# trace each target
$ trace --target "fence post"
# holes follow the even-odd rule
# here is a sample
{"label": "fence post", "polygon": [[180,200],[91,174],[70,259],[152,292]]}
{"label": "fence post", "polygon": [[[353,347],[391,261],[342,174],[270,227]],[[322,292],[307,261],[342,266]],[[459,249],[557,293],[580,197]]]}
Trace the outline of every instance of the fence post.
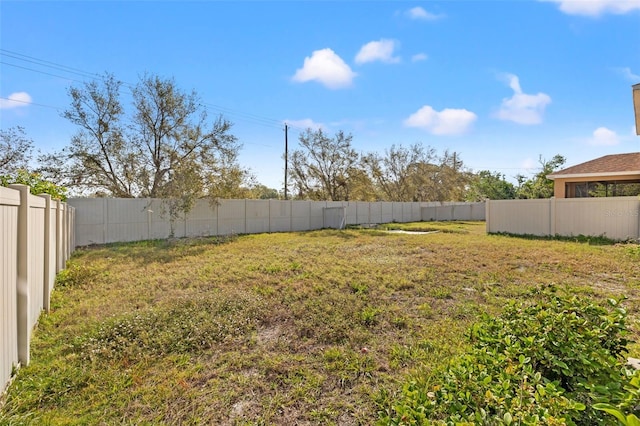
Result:
{"label": "fence post", "polygon": [[30,299],[29,284],[29,239],[30,235],[29,206],[29,201],[30,189],[27,185],[12,184],[8,187],[20,192],[20,205],[18,209],[17,252],[17,329],[18,359],[20,363],[26,366],[29,362],[30,337],[29,316]]}
{"label": "fence post", "polygon": [[66,263],[70,257],[70,248],[69,237],[70,233],[69,231],[70,225],[70,221],[69,206],[64,202],[64,232],[63,236],[64,244],[64,256],[65,262],[63,268],[66,267]]}
{"label": "fence post", "polygon": [[549,235],[551,236],[555,236],[556,234],[556,198],[552,197],[549,201]]}
{"label": "fence post", "polygon": [[51,195],[47,194],[43,194],[39,196],[45,199],[44,231],[44,264],[43,273],[44,277],[43,294],[43,307],[47,314],[50,310],[50,304],[51,280],[50,281],[52,265],[50,261],[51,257]]}
{"label": "fence post", "polygon": [[56,224],[55,248],[56,264],[56,273],[60,272],[63,268],[62,254],[62,247],[61,240],[62,236],[61,213],[61,201],[56,199],[56,216],[55,220]]}
{"label": "fence post", "polygon": [[491,200],[487,199],[485,203],[485,229],[487,234],[491,233],[490,220],[491,216],[490,212],[490,208]]}

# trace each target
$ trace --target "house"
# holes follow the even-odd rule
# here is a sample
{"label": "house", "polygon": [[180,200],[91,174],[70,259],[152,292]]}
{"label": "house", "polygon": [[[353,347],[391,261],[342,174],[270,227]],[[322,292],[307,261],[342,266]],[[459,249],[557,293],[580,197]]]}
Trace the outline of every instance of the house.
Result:
{"label": "house", "polygon": [[550,174],[546,177],[554,181],[554,192],[555,198],[572,198],[602,196],[625,196],[640,195],[640,152],[608,155],[567,168]]}

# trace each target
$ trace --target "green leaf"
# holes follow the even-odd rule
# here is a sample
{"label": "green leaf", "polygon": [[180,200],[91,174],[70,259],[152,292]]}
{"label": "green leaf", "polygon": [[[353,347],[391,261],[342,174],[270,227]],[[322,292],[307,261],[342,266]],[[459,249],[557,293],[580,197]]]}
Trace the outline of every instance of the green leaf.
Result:
{"label": "green leaf", "polygon": [[627,426],[640,426],[640,419],[636,416],[637,415],[631,414],[627,416],[626,421]]}
{"label": "green leaf", "polygon": [[512,422],[513,421],[512,416],[508,411],[507,413],[505,413],[503,417],[505,424],[510,425]]}
{"label": "green leaf", "polygon": [[610,404],[602,403],[597,403],[592,407],[598,410],[603,411],[616,417],[623,424],[628,424],[624,414],[616,407]]}

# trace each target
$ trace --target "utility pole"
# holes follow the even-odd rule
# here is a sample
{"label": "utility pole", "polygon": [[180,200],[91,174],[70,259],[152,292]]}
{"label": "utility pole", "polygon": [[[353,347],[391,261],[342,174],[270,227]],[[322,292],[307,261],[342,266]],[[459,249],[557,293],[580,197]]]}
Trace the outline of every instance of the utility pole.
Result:
{"label": "utility pole", "polygon": [[639,83],[632,86],[633,100],[635,115],[636,135],[640,136],[640,83]]}
{"label": "utility pole", "polygon": [[285,162],[284,183],[284,196],[285,200],[288,200],[287,186],[288,164],[288,127],[286,123],[285,124]]}

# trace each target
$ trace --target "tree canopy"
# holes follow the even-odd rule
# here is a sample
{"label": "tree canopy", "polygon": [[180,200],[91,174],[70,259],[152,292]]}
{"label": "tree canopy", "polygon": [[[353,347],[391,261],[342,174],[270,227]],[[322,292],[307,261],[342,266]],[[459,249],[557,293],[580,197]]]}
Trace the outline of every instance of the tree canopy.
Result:
{"label": "tree canopy", "polygon": [[0,175],[7,176],[16,174],[19,170],[28,168],[33,151],[33,141],[27,137],[24,128],[20,126],[16,126],[4,130],[0,130]]}
{"label": "tree canopy", "polygon": [[107,73],[103,79],[68,89],[72,104],[62,115],[80,128],[66,148],[43,159],[45,163],[43,170],[69,187],[86,194],[99,194],[120,197],[141,197],[177,199],[186,210],[199,197],[230,197],[249,175],[237,164],[237,157],[240,146],[235,136],[230,133],[232,124],[220,115],[211,121],[196,92],[182,91],[173,79],[164,79],[154,75],[143,75],[135,87],[131,88],[132,102],[126,109],[121,98],[123,83]]}
{"label": "tree canopy", "polygon": [[476,201],[495,200],[512,199],[516,197],[516,188],[512,183],[507,181],[504,174],[487,170],[482,170],[472,176],[469,187],[465,196],[465,201]]}
{"label": "tree canopy", "polygon": [[548,198],[554,196],[554,182],[546,177],[560,168],[567,160],[561,155],[557,154],[550,160],[546,160],[541,156],[539,157],[540,171],[531,178],[527,179],[522,175],[518,175],[516,178],[518,182],[517,198],[525,199]]}
{"label": "tree canopy", "polygon": [[295,191],[299,198],[307,198],[317,200],[330,200],[334,201],[350,199],[351,179],[357,167],[358,159],[358,153],[351,147],[352,136],[341,131],[337,132],[333,138],[328,136],[320,129],[315,131],[308,129],[298,137],[301,148],[292,152],[290,174]]}

